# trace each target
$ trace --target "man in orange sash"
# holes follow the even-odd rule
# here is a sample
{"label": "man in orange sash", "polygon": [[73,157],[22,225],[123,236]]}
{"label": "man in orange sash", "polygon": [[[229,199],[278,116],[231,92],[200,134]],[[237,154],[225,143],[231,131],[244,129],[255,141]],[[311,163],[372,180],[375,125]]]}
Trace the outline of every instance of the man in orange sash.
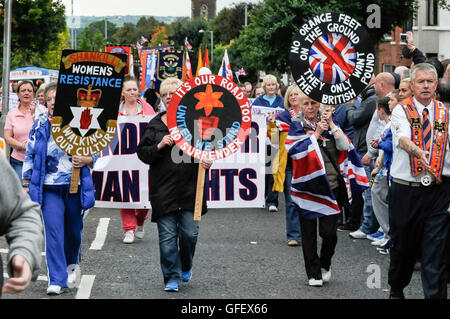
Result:
{"label": "man in orange sash", "polygon": [[417,254],[422,257],[422,284],[425,298],[447,298],[447,287],[445,275],[445,247],[448,234],[448,218],[447,209],[449,204],[450,182],[450,161],[448,125],[449,121],[449,108],[434,98],[438,82],[436,69],[428,63],[420,63],[411,68],[411,88],[415,96],[402,101],[392,112],[393,154],[393,162],[391,167],[392,183],[389,202],[390,228],[392,242],[388,280],[391,289],[390,298],[404,298],[403,289],[409,284],[413,271]]}

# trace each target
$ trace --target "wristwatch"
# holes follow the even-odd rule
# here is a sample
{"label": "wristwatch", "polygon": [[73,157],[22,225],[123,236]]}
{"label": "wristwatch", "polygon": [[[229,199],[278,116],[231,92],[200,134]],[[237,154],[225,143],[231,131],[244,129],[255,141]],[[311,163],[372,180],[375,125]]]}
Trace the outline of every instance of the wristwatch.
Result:
{"label": "wristwatch", "polygon": [[339,130],[339,128],[340,127],[336,126],[330,131],[331,133],[332,134],[333,134]]}

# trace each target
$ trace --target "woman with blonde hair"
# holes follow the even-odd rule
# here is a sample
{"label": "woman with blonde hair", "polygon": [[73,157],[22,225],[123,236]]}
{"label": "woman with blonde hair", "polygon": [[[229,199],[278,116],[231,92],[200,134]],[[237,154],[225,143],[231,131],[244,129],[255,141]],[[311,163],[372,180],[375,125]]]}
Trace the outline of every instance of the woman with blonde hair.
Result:
{"label": "woman with blonde hair", "polygon": [[273,168],[274,166],[273,179],[274,177],[273,191],[280,192],[284,192],[286,215],[286,230],[287,244],[290,246],[299,246],[301,243],[301,233],[299,216],[296,210],[290,194],[292,175],[292,160],[288,155],[285,146],[285,142],[289,129],[292,118],[301,112],[301,102],[306,95],[302,92],[298,86],[294,83],[288,87],[285,94],[284,105],[286,110],[277,116],[275,121],[273,114],[269,115],[269,129],[274,128],[278,128],[278,133],[276,137],[279,143],[279,151],[275,158]]}
{"label": "woman with blonde hair", "polygon": [[17,89],[17,93],[19,100],[19,104],[17,108],[10,109],[7,115],[4,130],[4,135],[6,143],[13,149],[11,155],[10,162],[20,179],[22,179],[22,169],[27,147],[29,133],[34,123],[34,115],[37,104],[34,100],[34,87],[33,82],[26,80],[20,82]]}
{"label": "woman with blonde hair", "polygon": [[262,106],[276,108],[284,108],[284,99],[277,93],[280,86],[277,79],[274,75],[268,74],[263,78],[262,86],[264,90],[264,94],[254,100],[253,105],[255,106]]}

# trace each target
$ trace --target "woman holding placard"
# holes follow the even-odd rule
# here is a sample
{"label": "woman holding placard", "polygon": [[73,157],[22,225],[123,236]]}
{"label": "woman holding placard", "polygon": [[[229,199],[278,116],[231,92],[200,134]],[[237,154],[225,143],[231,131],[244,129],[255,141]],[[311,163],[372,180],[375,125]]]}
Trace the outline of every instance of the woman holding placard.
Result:
{"label": "woman holding placard", "polygon": [[[136,78],[130,77],[124,77],[122,92],[123,100],[119,107],[119,116],[151,115],[156,114],[151,105],[140,98],[139,97],[139,86]],[[148,216],[148,209],[120,209],[120,213],[122,222],[122,227],[124,234],[123,243],[127,244],[134,243],[135,238],[142,239],[144,236],[144,223]]]}
{"label": "woman holding placard", "polygon": [[[324,106],[323,112],[319,112],[321,104],[302,93],[298,96],[301,103],[302,112],[293,117],[290,123],[289,138],[286,142],[286,147],[293,162],[293,170],[296,176],[292,181],[291,195],[300,217],[303,253],[309,286],[321,286],[331,278],[331,262],[337,242],[337,229],[339,216],[343,206],[348,206],[348,196],[345,182],[341,174],[341,168],[352,184],[364,187],[368,183],[361,163],[348,138],[334,122],[332,118],[332,106]],[[317,250],[317,224],[322,242],[319,256]]]}
{"label": "woman holding placard", "polygon": [[[179,156],[180,149],[174,147],[174,142],[168,130],[166,112],[162,112],[151,120],[138,146],[137,151],[139,159],[150,166],[150,181],[149,188],[152,211],[151,221],[157,223],[159,236],[160,262],[166,291],[178,291],[180,281],[187,282],[192,278],[192,267],[199,228],[199,222],[194,220],[194,211],[198,170],[198,165],[189,156],[181,161],[174,161],[172,155]],[[166,108],[175,92],[182,83],[178,78],[168,78],[162,82],[160,89],[162,100]],[[211,166],[211,162],[200,161],[200,165],[207,169]],[[206,213],[206,200],[203,196],[202,214]]]}
{"label": "woman holding placard", "polygon": [[[56,91],[56,84],[50,84],[46,87],[44,95],[50,114],[42,113],[31,128],[23,168],[23,187],[29,190],[30,198],[41,205],[45,234],[46,257],[48,272],[48,280],[47,295],[60,295],[63,291],[63,287],[74,287],[79,279],[79,266],[82,237],[84,211],[94,206],[95,202],[93,182],[90,171],[97,156],[70,156],[57,146],[51,134],[51,117],[54,107]],[[78,192],[74,194],[69,193],[72,171],[72,167],[81,168],[80,185]]]}

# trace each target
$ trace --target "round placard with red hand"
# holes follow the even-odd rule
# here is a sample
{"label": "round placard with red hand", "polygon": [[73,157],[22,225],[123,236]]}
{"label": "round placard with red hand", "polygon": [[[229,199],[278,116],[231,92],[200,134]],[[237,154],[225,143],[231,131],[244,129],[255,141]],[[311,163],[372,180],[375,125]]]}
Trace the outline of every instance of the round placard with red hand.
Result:
{"label": "round placard with red hand", "polygon": [[196,77],[182,84],[172,97],[167,110],[167,124],[171,135],[175,142],[182,151],[190,156],[198,159],[217,160],[227,157],[239,150],[247,137],[251,127],[251,106],[244,92],[233,82],[221,76],[209,74]]}

